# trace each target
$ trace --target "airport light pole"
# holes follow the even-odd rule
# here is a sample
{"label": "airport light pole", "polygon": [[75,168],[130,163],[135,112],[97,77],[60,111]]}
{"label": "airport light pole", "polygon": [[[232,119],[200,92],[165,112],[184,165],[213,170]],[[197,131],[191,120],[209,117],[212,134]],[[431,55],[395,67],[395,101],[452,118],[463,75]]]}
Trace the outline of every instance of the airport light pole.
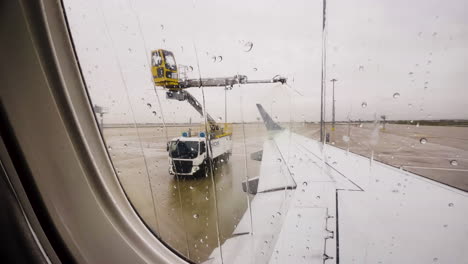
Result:
{"label": "airport light pole", "polygon": [[333,88],[332,97],[332,129],[330,130],[335,131],[335,82],[338,80],[334,78],[334,79],[331,80]]}
{"label": "airport light pole", "polygon": [[225,90],[225,115],[224,123],[227,123],[227,92],[228,90],[232,90],[232,87],[226,86],[224,90]]}
{"label": "airport light pole", "polygon": [[229,88],[225,87],[225,99],[224,97],[225,101],[225,116],[224,123],[227,123],[227,89]]}

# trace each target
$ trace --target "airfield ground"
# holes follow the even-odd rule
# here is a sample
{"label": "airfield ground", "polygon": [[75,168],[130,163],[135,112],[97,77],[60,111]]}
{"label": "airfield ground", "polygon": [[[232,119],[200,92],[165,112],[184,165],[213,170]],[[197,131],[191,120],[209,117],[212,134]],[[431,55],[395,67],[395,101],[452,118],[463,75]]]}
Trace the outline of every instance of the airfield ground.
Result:
{"label": "airfield ground", "polygon": [[[169,174],[166,147],[167,138],[172,138],[180,135],[182,131],[187,131],[189,127],[177,126],[164,128],[160,127],[115,127],[104,127],[104,137],[118,176],[127,195],[138,213],[148,226],[163,240],[170,246],[195,262],[204,261],[218,244],[218,231],[221,244],[229,237],[247,208],[249,199],[253,198],[242,191],[241,182],[247,178],[259,176],[260,162],[250,159],[250,154],[262,149],[263,142],[269,135],[262,124],[238,124],[233,126],[233,154],[230,160],[215,170],[213,177],[185,178],[177,179]],[[333,132],[328,124],[326,129],[330,136],[329,144],[400,168],[468,192],[468,127],[424,126],[387,124],[385,130],[370,123],[360,124],[339,124]],[[292,131],[310,138],[319,139],[319,126],[315,124],[296,123],[289,127]]]}

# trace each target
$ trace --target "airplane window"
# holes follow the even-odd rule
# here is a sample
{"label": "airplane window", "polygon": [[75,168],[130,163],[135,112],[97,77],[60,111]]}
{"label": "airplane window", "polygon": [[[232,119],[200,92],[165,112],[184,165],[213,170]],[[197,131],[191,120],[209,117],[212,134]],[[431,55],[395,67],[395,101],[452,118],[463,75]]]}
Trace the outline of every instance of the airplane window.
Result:
{"label": "airplane window", "polygon": [[468,210],[468,121],[465,88],[468,81],[467,58],[468,24],[463,1],[359,1],[221,1],[90,1],[65,0],[64,5],[72,37],[102,135],[117,175],[131,203],[152,232],[178,254],[195,263],[392,263],[461,263],[468,258],[466,250],[468,227],[465,222]]}

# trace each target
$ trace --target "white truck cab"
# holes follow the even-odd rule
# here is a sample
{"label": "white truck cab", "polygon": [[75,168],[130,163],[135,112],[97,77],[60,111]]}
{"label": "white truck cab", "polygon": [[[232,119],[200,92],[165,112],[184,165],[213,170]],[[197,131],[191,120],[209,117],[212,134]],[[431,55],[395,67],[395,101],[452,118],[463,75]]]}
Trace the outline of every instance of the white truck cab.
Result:
{"label": "white truck cab", "polygon": [[167,149],[169,156],[169,173],[173,175],[193,175],[199,173],[204,174],[210,162],[220,159],[228,160],[232,150],[232,135],[228,134],[207,140],[205,133],[201,132],[198,136],[188,136],[185,132],[182,137],[173,138],[167,145]]}

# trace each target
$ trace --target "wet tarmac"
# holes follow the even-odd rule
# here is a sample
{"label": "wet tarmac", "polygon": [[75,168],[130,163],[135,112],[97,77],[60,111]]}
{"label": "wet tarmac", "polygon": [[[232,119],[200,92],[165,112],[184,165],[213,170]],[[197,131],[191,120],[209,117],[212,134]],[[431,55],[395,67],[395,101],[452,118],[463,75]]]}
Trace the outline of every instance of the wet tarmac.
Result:
{"label": "wet tarmac", "polygon": [[[248,207],[248,200],[253,198],[242,191],[241,183],[244,179],[258,176],[261,162],[250,159],[250,154],[262,149],[263,142],[268,134],[262,124],[247,124],[234,126],[233,137],[233,154],[229,160],[218,164],[212,175],[193,178],[189,177],[177,178],[168,173],[168,161],[166,149],[166,140],[180,135],[187,127],[147,127],[132,128],[122,127],[104,128],[104,136],[115,168],[124,190],[138,213],[155,234],[178,252],[195,262],[201,262],[207,259],[212,251],[230,237],[234,229]],[[327,126],[331,144],[358,154],[369,157],[464,190],[468,190],[468,127],[447,127],[392,125],[388,123],[385,130],[373,124],[339,124],[334,132]],[[290,128],[295,132],[315,139],[319,138],[319,126],[314,124],[295,123]]]}

